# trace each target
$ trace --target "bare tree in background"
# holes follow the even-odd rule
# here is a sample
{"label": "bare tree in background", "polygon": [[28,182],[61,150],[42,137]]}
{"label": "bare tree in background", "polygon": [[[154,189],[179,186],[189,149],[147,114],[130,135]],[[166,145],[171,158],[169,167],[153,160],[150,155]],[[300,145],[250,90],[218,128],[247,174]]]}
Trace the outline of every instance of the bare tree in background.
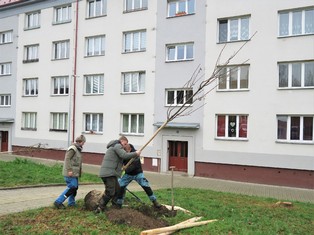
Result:
{"label": "bare tree in background", "polygon": [[[208,93],[209,93],[214,89],[222,82],[226,82],[224,78],[237,68],[232,68],[227,71],[223,69],[228,65],[229,65],[232,60],[243,48],[252,38],[256,33],[256,31],[251,38],[247,41],[243,43],[241,47],[236,51],[224,62],[220,63],[221,58],[227,44],[225,44],[219,54],[215,64],[214,69],[210,77],[203,80],[204,74],[200,65],[196,69],[190,78],[183,87],[185,89],[191,89],[194,93],[185,93],[185,96],[181,97],[174,97],[182,103],[182,106],[170,106],[167,111],[167,118],[165,122],[159,127],[153,135],[140,149],[141,152],[157,135],[168,123],[179,117],[191,115],[191,114],[205,105],[205,103],[197,106],[193,105],[204,99]],[[135,158],[133,158],[123,167],[123,171],[133,162]],[[241,63],[244,64],[249,60],[247,60]],[[213,85],[214,81],[217,83]],[[207,91],[206,88],[210,88]],[[215,81],[218,80],[218,82]]]}

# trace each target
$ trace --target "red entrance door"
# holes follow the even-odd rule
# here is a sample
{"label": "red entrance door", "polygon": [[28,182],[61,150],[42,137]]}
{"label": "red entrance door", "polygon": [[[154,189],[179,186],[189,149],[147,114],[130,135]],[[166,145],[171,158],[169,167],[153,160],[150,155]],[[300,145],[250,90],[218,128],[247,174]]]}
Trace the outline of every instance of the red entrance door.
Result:
{"label": "red entrance door", "polygon": [[8,151],[8,131],[2,131],[0,132],[1,148],[1,152],[5,152]]}
{"label": "red entrance door", "polygon": [[187,172],[187,168],[188,150],[188,142],[186,141],[170,141],[168,142],[169,146],[169,168],[170,170],[170,166],[175,166],[175,171],[180,171]]}

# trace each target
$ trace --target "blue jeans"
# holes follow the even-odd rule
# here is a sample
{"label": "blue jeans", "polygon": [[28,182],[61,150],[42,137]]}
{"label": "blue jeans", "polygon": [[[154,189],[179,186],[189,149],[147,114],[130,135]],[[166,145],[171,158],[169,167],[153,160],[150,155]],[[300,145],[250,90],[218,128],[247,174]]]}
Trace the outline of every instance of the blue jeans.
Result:
{"label": "blue jeans", "polygon": [[151,201],[155,201],[156,199],[156,197],[153,192],[151,188],[147,179],[145,178],[143,173],[138,173],[140,174],[134,175],[124,174],[119,180],[119,182],[121,189],[120,193],[118,194],[117,203],[122,205],[123,204],[126,187],[128,186],[130,182],[134,180],[143,188],[150,200]]}
{"label": "blue jeans", "polygon": [[64,177],[67,187],[60,195],[56,200],[56,202],[60,204],[64,202],[67,198],[68,200],[68,205],[71,206],[76,206],[75,197],[77,193],[78,185],[78,177]]}

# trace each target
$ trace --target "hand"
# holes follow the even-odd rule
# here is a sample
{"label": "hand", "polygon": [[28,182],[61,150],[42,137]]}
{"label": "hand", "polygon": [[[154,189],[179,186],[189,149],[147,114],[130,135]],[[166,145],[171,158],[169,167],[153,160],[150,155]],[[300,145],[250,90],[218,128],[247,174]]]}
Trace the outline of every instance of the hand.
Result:
{"label": "hand", "polygon": [[140,156],[141,155],[141,151],[139,150],[136,151],[137,156]]}

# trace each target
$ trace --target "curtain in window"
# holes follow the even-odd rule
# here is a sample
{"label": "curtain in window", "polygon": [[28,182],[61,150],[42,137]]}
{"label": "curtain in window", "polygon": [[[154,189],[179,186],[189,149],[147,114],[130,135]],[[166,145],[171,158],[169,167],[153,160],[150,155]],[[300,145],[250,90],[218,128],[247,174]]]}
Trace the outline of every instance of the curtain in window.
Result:
{"label": "curtain in window", "polygon": [[293,63],[292,66],[292,87],[301,87],[301,63]]}
{"label": "curtain in window", "polygon": [[91,76],[86,76],[85,79],[85,88],[86,86],[85,92],[87,93],[91,93],[91,86],[92,80]]}
{"label": "curtain in window", "polygon": [[217,136],[220,137],[224,137],[225,135],[225,116],[221,116],[219,115],[217,119]]}
{"label": "curtain in window", "polygon": [[229,89],[237,89],[238,74],[239,70],[238,72],[238,67],[230,67],[229,70],[230,70],[229,75],[230,76],[229,81]]}
{"label": "curtain in window", "polygon": [[304,86],[314,86],[314,62],[307,62],[305,63],[304,64],[305,75],[304,78]]}
{"label": "curtain in window", "polygon": [[238,40],[238,20],[236,19],[232,19],[234,20],[230,20],[230,41]]}
{"label": "curtain in window", "polygon": [[167,104],[169,105],[174,104],[174,91],[167,91]]}
{"label": "curtain in window", "polygon": [[237,123],[236,116],[228,116],[228,137],[236,137],[237,129]]}
{"label": "curtain in window", "polygon": [[241,90],[243,88],[248,88],[248,84],[249,80],[248,81],[249,75],[249,66],[241,66],[240,69],[240,86]]}
{"label": "curtain in window", "polygon": [[137,115],[131,115],[131,127],[130,132],[133,133],[137,133]]}
{"label": "curtain in window", "polygon": [[286,116],[278,116],[277,119],[277,139],[285,139],[283,140],[287,139],[287,123],[288,117]]}
{"label": "curtain in window", "polygon": [[129,33],[128,33],[124,35],[126,36],[125,37],[124,48],[125,48],[124,51],[126,52],[130,52],[131,50],[131,36],[133,36]]}
{"label": "curtain in window", "polygon": [[241,33],[240,38],[241,40],[245,40],[249,39],[249,18],[242,18],[241,21]]}
{"label": "curtain in window", "polygon": [[279,21],[279,34],[280,36],[284,36],[289,35],[289,13],[281,13],[279,19],[280,23]]}
{"label": "curtain in window", "polygon": [[225,67],[221,68],[220,67],[219,76],[219,83],[218,88],[221,89],[226,89],[227,79],[227,68]]}
{"label": "curtain in window", "polygon": [[139,124],[138,133],[144,133],[144,115],[139,115]]}
{"label": "curtain in window", "polygon": [[279,87],[288,87],[288,66],[289,68],[288,64],[284,63],[286,64],[279,64]]}
{"label": "curtain in window", "polygon": [[292,15],[293,19],[292,17],[292,33],[293,35],[297,35],[302,33],[302,12],[300,11],[296,12],[293,12]]}
{"label": "curtain in window", "polygon": [[138,90],[138,78],[139,74],[137,73],[133,73],[132,77],[131,92],[137,92]]}
{"label": "curtain in window", "polygon": [[300,140],[300,117],[291,117],[290,135],[290,139],[293,140]]}
{"label": "curtain in window", "polygon": [[219,42],[227,42],[228,38],[228,21],[226,20],[220,20],[219,23]]}
{"label": "curtain in window", "polygon": [[140,44],[141,42],[140,50],[145,50],[146,48],[146,32],[141,32],[140,35]]}
{"label": "curtain in window", "polygon": [[194,57],[193,52],[193,44],[187,44],[186,47],[186,59],[192,59]]}
{"label": "curtain in window", "polygon": [[128,133],[129,131],[129,116],[127,115],[123,115],[122,122],[122,132],[124,133]]}
{"label": "curtain in window", "polygon": [[243,138],[247,138],[247,116],[240,116],[239,119],[239,137]]}
{"label": "curtain in window", "polygon": [[305,10],[305,32],[306,34],[313,33],[314,33],[314,9],[310,10]]}
{"label": "curtain in window", "polygon": [[140,73],[139,76],[139,90],[140,92],[144,92],[145,90],[145,73]]}
{"label": "curtain in window", "polygon": [[182,60],[186,57],[184,57],[185,51],[185,46],[183,45],[178,45],[177,48],[177,60]]}
{"label": "curtain in window", "polygon": [[127,73],[123,75],[123,92],[130,92],[130,88],[129,90],[130,85],[131,75],[130,73]]}
{"label": "curtain in window", "polygon": [[132,51],[136,51],[140,50],[140,41],[139,43],[140,37],[139,32],[135,33],[133,33],[133,44]]}
{"label": "curtain in window", "polygon": [[168,49],[168,54],[167,52],[168,60],[171,61],[175,60],[175,46],[169,46]]}

